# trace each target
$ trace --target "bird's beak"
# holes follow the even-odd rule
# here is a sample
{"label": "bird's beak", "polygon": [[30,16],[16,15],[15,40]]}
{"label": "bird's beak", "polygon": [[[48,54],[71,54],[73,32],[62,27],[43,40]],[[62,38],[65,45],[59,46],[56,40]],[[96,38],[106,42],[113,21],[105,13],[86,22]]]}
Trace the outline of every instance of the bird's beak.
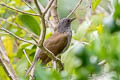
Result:
{"label": "bird's beak", "polygon": [[77,18],[71,18],[71,22],[75,20]]}

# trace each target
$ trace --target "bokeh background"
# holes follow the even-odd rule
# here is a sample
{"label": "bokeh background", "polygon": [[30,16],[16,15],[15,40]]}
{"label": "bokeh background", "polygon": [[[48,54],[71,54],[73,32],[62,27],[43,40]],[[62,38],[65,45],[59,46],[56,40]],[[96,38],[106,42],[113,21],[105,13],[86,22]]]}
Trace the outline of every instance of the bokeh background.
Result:
{"label": "bokeh background", "polygon": [[[65,69],[61,72],[52,68],[49,68],[53,65],[50,63],[44,68],[39,65],[39,62],[36,66],[35,75],[35,80],[102,80],[120,80],[120,31],[119,33],[120,27],[120,0],[83,0],[79,7],[73,14],[73,15],[69,17],[76,17],[76,19],[72,24],[72,29],[73,33],[72,40],[71,44],[68,50],[61,55],[61,59],[64,64]],[[26,69],[30,66],[23,52],[23,48],[32,62],[34,55],[36,48],[36,46],[20,41],[16,39],[12,36],[2,31],[0,31],[0,35],[2,39],[4,45],[11,62],[19,78],[19,80],[27,80],[29,79],[24,77]],[[16,23],[24,27],[37,35],[40,35],[41,29],[40,30],[41,24],[41,22],[39,18],[34,16],[22,14],[19,13],[2,6],[0,6],[0,25],[22,38],[32,41],[32,40],[29,36],[30,34],[23,30],[10,23]],[[57,5],[59,18],[61,19],[67,16],[74,8],[78,2],[80,0],[58,0],[58,7]],[[3,2],[9,6],[19,9],[23,11],[29,12],[33,13],[33,11],[25,5],[22,1],[23,0],[2,0],[0,3],[4,3]],[[0,63],[0,80],[10,80],[6,74]],[[51,36],[52,32],[48,26],[47,30],[46,39]],[[32,0],[25,0],[28,1],[31,6],[37,11],[37,10]],[[39,0],[43,6],[47,5],[48,0]],[[104,65],[100,63],[105,62]]]}

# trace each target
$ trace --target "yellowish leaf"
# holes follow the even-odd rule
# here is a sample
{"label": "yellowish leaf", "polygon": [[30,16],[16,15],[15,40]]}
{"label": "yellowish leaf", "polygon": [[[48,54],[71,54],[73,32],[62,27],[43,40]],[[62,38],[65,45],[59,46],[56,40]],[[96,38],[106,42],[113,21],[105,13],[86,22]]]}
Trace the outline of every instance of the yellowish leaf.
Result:
{"label": "yellowish leaf", "polygon": [[101,24],[97,26],[96,29],[98,32],[99,34],[100,32],[100,34],[104,32],[103,27],[103,25]]}
{"label": "yellowish leaf", "polygon": [[4,47],[5,45],[5,49],[9,57],[12,57],[13,55],[13,43],[14,41],[12,37],[8,36],[4,36],[3,41]]}

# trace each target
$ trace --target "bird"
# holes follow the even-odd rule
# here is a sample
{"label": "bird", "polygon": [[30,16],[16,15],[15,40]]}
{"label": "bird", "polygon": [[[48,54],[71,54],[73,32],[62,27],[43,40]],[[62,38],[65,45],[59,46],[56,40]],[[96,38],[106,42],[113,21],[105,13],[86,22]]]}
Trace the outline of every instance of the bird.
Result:
{"label": "bird", "polygon": [[[58,25],[58,27],[56,31],[50,36],[52,37],[50,37],[46,40],[44,41],[43,46],[49,50],[56,56],[63,52],[65,52],[68,48],[70,44],[72,36],[71,22],[75,20],[75,18],[70,18],[72,19],[68,18],[65,18],[61,19]],[[39,52],[39,54],[35,55],[34,61],[33,62],[29,68],[26,73],[27,76],[35,64],[38,60],[39,58],[41,60],[41,64],[46,64],[52,60],[43,52],[45,51],[42,51],[42,50],[38,48],[36,52]]]}

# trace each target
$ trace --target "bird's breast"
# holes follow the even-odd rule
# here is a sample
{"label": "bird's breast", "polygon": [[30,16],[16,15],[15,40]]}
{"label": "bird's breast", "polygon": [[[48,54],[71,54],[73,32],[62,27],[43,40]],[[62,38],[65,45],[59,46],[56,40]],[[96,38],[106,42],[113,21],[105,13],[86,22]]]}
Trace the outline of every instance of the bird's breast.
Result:
{"label": "bird's breast", "polygon": [[45,41],[44,45],[45,47],[56,55],[58,55],[60,52],[61,54],[61,52],[66,46],[68,42],[68,37],[67,39],[68,35],[65,33],[59,33],[57,32],[53,34],[50,38]]}
{"label": "bird's breast", "polygon": [[[55,32],[53,35],[44,42],[44,47],[45,47],[52,52],[55,56],[61,53],[66,46],[67,46],[68,40],[68,33],[63,33]],[[40,58],[43,62],[44,60],[44,63],[46,63],[50,61],[50,57],[49,59],[48,57],[45,53],[41,52],[40,54]]]}

